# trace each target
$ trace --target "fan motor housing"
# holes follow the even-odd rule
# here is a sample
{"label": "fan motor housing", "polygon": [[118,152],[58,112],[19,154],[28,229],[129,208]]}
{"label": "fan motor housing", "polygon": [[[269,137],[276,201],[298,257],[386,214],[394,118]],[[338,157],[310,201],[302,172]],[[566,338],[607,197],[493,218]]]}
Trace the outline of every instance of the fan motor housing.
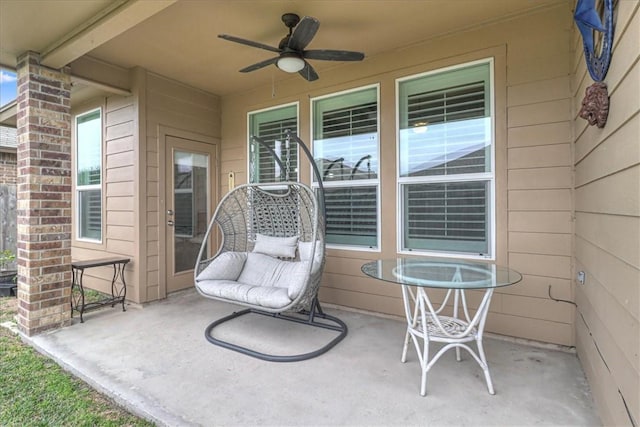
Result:
{"label": "fan motor housing", "polygon": [[291,29],[295,27],[299,22],[300,21],[300,17],[296,14],[292,13],[286,13],[284,14],[283,14],[281,19],[286,26]]}

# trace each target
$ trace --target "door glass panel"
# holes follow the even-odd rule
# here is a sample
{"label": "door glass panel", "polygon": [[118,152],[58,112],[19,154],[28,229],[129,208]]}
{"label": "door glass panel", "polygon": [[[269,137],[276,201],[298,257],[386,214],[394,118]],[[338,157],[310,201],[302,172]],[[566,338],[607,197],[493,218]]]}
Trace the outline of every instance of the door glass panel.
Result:
{"label": "door glass panel", "polygon": [[208,180],[208,156],[203,154],[175,151],[174,156],[174,256],[174,273],[188,271],[193,269],[206,230],[208,214],[207,210]]}

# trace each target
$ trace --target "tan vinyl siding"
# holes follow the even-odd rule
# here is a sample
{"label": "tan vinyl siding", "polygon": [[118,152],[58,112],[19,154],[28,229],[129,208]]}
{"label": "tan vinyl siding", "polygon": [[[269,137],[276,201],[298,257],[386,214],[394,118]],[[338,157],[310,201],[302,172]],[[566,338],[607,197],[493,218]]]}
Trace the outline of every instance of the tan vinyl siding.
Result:
{"label": "tan vinyl siding", "polygon": [[632,425],[631,415],[636,425],[640,419],[640,147],[639,139],[640,127],[640,3],[629,1],[618,2],[612,62],[605,80],[610,95],[610,110],[606,126],[602,129],[590,126],[577,115],[585,90],[592,82],[585,66],[578,30],[573,31],[574,54],[572,83],[574,100],[575,230],[575,269],[586,273],[585,285],[576,284],[576,344],[579,357],[587,374],[598,409],[604,425]]}
{"label": "tan vinyl siding", "polygon": [[[112,96],[87,103],[86,108],[95,108],[98,104],[104,106],[103,201],[103,243],[99,244],[73,241],[73,259],[90,259],[111,256],[129,256],[133,261],[126,267],[127,299],[139,303],[166,297],[164,262],[161,249],[164,227],[160,217],[160,160],[160,150],[164,148],[164,142],[159,140],[158,128],[163,127],[216,138],[220,138],[220,115],[219,98],[152,74],[142,69],[133,69],[131,75],[132,97]],[[108,268],[86,270],[85,282],[88,286],[103,291],[109,291],[110,273]],[[84,111],[81,106],[76,113]]]}
{"label": "tan vinyl siding", "polygon": [[[135,301],[142,284],[137,280],[138,272],[138,265],[135,261],[136,251],[136,240],[135,177],[133,172],[136,161],[135,146],[134,97],[108,96],[107,97],[92,101],[84,107],[79,107],[73,114],[77,114],[98,106],[103,106],[103,203],[103,215],[102,244],[97,244],[75,240],[75,227],[72,245],[72,256],[74,260],[94,259],[112,256],[128,256],[134,261],[126,266],[127,297]],[[113,270],[108,267],[87,270],[84,276],[84,284],[104,292],[110,292],[110,286]]]}
{"label": "tan vinyl siding", "polygon": [[161,249],[164,241],[165,219],[161,206],[161,199],[165,197],[160,192],[161,184],[160,179],[164,179],[160,173],[164,156],[164,143],[160,128],[193,133],[213,138],[220,138],[221,134],[219,98],[143,70],[139,70],[137,78],[144,98],[146,107],[141,123],[147,123],[144,131],[145,139],[141,146],[141,151],[145,165],[144,176],[145,199],[140,201],[146,213],[143,220],[144,227],[141,246],[141,254],[144,258],[145,268],[142,278],[147,285],[146,294],[141,296],[141,301],[152,301],[166,296],[165,267],[164,253]]}
{"label": "tan vinyl siding", "polygon": [[[505,295],[503,311],[514,317],[530,318],[531,322],[514,319],[503,325],[503,333],[510,334],[507,328],[524,328],[518,335],[528,338],[568,345],[573,345],[573,311],[570,305],[551,301],[549,293],[556,298],[572,299],[571,283],[572,217],[572,188],[571,169],[572,161],[570,120],[571,102],[568,77],[558,69],[559,75],[531,75],[528,81],[519,66],[519,73],[508,89],[508,106],[509,230],[509,265],[523,274],[523,282],[506,291],[530,289],[519,297]],[[539,53],[531,53],[538,60],[548,63],[554,55],[565,51],[565,57],[558,60],[569,68],[568,53],[569,41],[559,42],[563,37],[558,35],[556,52],[549,51],[549,57],[543,58]],[[521,41],[513,47],[519,57],[528,41]],[[536,48],[548,50],[549,46]],[[510,322],[520,322],[519,327]]]}
{"label": "tan vinyl siding", "polygon": [[[523,271],[525,280],[521,284],[501,289],[495,294],[488,321],[488,331],[566,345],[574,345],[574,311],[571,305],[552,301],[547,294],[551,284],[553,297],[571,299],[573,211],[572,96],[570,88],[572,2],[564,1],[551,8],[461,33],[416,44],[400,51],[367,57],[362,64],[339,64],[320,73],[320,79],[310,84],[296,75],[276,86],[224,97],[221,179],[221,195],[227,191],[227,174],[234,171],[237,184],[246,182],[246,119],[248,111],[299,101],[300,137],[309,143],[309,98],[374,84],[380,84],[380,163],[382,201],[381,222],[381,247],[379,252],[353,251],[330,249],[320,295],[323,302],[399,316],[404,315],[398,286],[366,278],[360,271],[361,264],[370,260],[397,256],[396,155],[396,132],[395,79],[493,56],[495,65],[496,169],[497,262]],[[309,174],[307,162],[301,162],[301,180],[309,182]]]}

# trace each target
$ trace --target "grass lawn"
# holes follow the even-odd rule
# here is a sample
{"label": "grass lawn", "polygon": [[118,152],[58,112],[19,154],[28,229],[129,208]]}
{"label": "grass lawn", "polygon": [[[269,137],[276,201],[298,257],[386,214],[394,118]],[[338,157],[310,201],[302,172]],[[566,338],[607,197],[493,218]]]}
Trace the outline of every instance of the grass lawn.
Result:
{"label": "grass lawn", "polygon": [[[55,363],[23,343],[18,336],[6,328],[0,327],[0,426],[75,426],[153,426],[153,424],[138,418],[122,409],[100,394],[62,369]],[[13,320],[16,310],[16,298],[0,298],[0,323]]]}

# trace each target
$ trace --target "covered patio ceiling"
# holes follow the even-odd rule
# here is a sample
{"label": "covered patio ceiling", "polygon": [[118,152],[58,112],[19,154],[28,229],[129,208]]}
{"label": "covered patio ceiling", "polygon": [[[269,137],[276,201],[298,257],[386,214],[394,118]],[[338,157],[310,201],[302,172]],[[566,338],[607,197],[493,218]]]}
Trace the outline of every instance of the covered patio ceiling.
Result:
{"label": "covered patio ceiling", "polygon": [[367,67],[367,58],[451,33],[459,32],[557,4],[558,0],[423,0],[301,1],[217,0],[213,1],[175,0],[88,0],[80,2],[73,0],[2,0],[0,4],[0,65],[6,68],[15,68],[17,56],[28,50],[42,53],[44,66],[59,68],[85,55],[126,69],[137,66],[210,93],[222,96],[300,76],[284,73],[272,65],[246,75],[237,71],[241,68],[272,57],[272,52],[233,43],[217,38],[218,34],[225,33],[275,46],[288,31],[280,19],[283,13],[313,16],[321,20],[320,28],[308,49],[338,49],[360,51],[366,54],[364,62],[346,65],[338,62],[311,61],[321,78],[323,71],[331,67],[352,66]]}

